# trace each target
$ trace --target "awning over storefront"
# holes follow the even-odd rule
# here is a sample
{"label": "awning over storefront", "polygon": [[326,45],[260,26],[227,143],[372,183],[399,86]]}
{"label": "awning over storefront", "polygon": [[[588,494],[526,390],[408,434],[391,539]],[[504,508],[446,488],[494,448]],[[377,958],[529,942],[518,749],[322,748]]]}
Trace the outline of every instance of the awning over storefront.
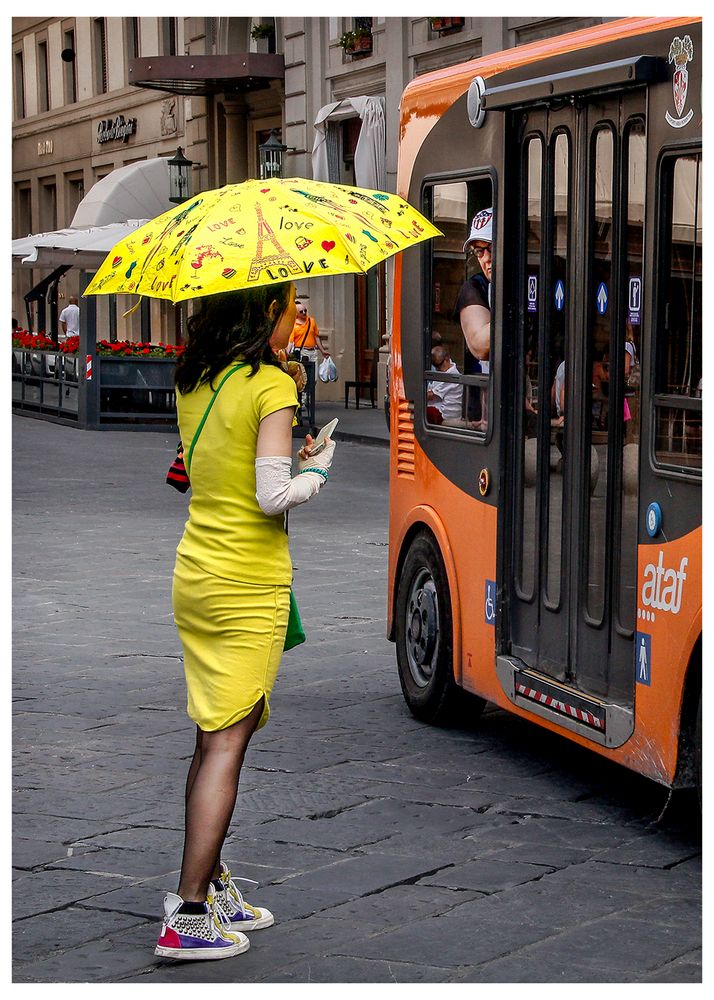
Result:
{"label": "awning over storefront", "polygon": [[386,183],[386,139],[384,97],[359,96],[341,100],[322,107],[316,117],[314,125],[316,133],[312,154],[313,178],[319,180],[335,182],[339,180],[339,154],[337,142],[329,142],[333,131],[330,126],[357,113],[362,121],[361,129],[354,156],[355,184],[359,187],[384,190]]}
{"label": "awning over storefront", "polygon": [[169,197],[168,158],[156,157],[127,165],[116,169],[93,185],[79,204],[71,223],[73,229],[102,226],[134,219],[151,219],[174,207]]}
{"label": "awning over storefront", "polygon": [[186,96],[209,96],[216,93],[235,94],[268,88],[272,80],[285,80],[285,66],[283,54],[245,52],[236,54],[147,57],[133,59],[129,64],[129,82],[134,86],[165,91]]}

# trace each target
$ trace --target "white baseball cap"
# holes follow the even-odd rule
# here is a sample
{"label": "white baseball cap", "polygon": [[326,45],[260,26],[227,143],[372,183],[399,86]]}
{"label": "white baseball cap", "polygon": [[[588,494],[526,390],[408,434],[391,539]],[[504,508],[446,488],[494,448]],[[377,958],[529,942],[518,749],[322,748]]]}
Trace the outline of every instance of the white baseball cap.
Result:
{"label": "white baseball cap", "polygon": [[464,253],[468,249],[469,245],[476,240],[492,242],[492,230],[493,208],[489,208],[479,211],[472,220],[470,234],[463,247]]}

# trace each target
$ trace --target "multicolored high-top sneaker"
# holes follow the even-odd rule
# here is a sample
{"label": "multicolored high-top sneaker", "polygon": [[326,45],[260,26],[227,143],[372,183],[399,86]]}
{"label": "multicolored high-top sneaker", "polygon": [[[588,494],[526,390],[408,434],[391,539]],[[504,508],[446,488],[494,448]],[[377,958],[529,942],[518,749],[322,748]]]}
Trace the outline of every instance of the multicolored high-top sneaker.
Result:
{"label": "multicolored high-top sneaker", "polygon": [[221,877],[214,880],[219,905],[230,921],[231,932],[235,933],[240,930],[246,932],[269,927],[274,924],[274,916],[269,910],[251,905],[244,901],[242,894],[236,883],[240,882],[256,886],[258,883],[251,879],[232,877],[230,870],[225,862],[220,861]]}
{"label": "multicolored high-top sneaker", "polygon": [[201,913],[182,912],[184,901],[179,895],[168,892],[164,900],[164,919],[155,952],[157,956],[175,959],[220,959],[235,956],[247,950],[251,944],[245,935],[232,929],[228,916],[223,910],[217,897],[215,886],[210,884],[206,902]]}

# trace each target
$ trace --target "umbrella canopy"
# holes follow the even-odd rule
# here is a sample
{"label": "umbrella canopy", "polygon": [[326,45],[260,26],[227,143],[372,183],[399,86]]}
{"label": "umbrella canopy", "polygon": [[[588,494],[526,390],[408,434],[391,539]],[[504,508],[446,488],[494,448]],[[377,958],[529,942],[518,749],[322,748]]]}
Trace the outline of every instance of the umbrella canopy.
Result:
{"label": "umbrella canopy", "polygon": [[93,185],[79,204],[71,223],[75,229],[108,225],[114,223],[122,223],[129,219],[151,219],[172,208],[169,196],[169,170],[167,157],[160,157],[128,164],[112,171]]}
{"label": "umbrella canopy", "polygon": [[163,214],[118,243],[109,254],[84,294],[120,293],[144,295],[176,302],[221,292],[319,276],[366,272],[369,268],[407,247],[442,234],[423,216],[397,195],[299,178],[252,180],[202,193]]}
{"label": "umbrella canopy", "polygon": [[95,267],[99,266],[110,249],[120,240],[144,224],[147,219],[142,219],[83,229],[69,228],[52,232],[36,234],[13,240],[11,246],[11,252],[14,264],[36,268],[54,266],[65,263],[78,266]]}

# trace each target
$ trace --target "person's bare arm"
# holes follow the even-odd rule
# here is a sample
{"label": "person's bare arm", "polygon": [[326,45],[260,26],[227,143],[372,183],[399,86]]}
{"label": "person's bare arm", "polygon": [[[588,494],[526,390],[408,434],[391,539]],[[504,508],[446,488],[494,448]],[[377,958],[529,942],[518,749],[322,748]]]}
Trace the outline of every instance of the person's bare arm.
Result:
{"label": "person's bare arm", "polygon": [[461,310],[459,315],[462,331],[468,347],[471,354],[479,360],[488,360],[490,351],[490,325],[491,317],[490,310],[481,305],[473,304],[465,307]]}
{"label": "person's bare arm", "polygon": [[260,422],[257,442],[256,457],[277,456],[292,457],[292,423],[295,411],[294,407],[288,407],[276,411],[263,418]]}
{"label": "person's bare arm", "polygon": [[329,352],[324,346],[322,340],[322,336],[318,331],[315,338],[317,346],[321,353],[324,358],[329,357]]}

